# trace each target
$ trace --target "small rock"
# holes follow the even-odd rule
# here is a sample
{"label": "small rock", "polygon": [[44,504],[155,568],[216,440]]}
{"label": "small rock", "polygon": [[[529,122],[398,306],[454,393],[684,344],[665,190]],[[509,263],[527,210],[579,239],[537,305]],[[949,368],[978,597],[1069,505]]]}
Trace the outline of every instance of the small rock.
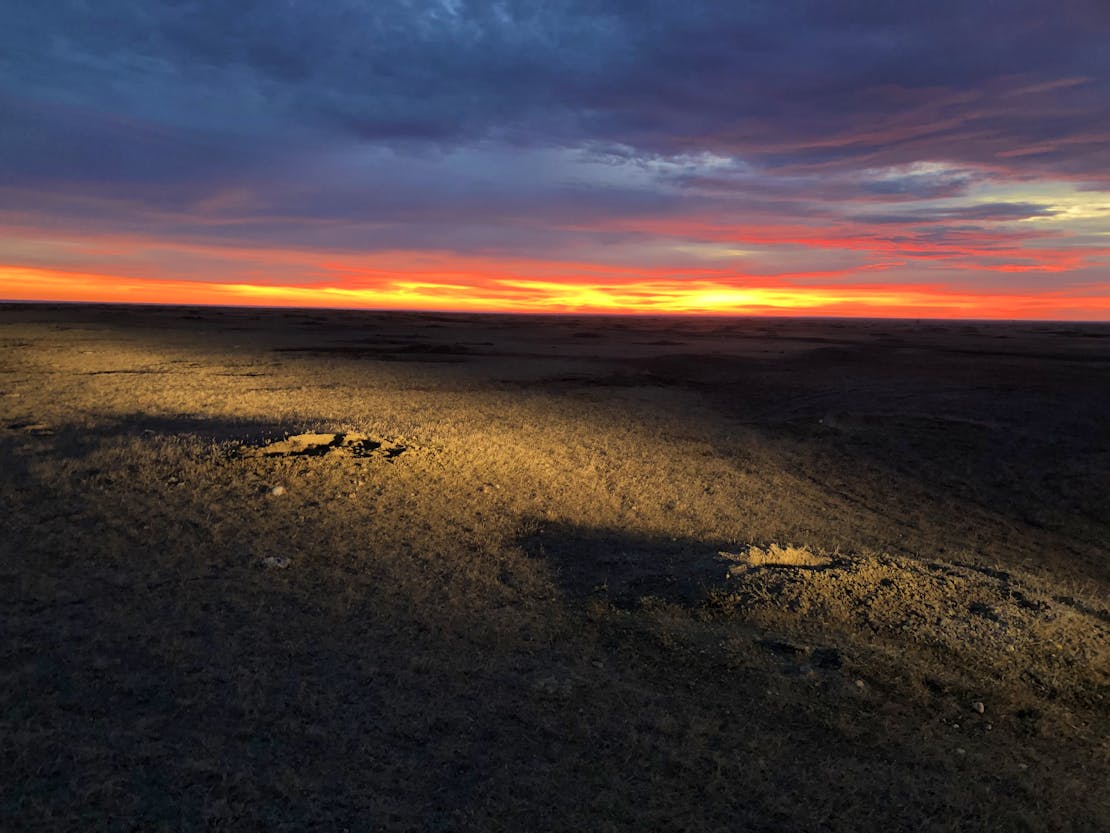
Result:
{"label": "small rock", "polygon": [[858,689],[863,690],[865,687],[865,682],[861,679],[857,679],[854,684]]}
{"label": "small rock", "polygon": [[261,560],[261,564],[263,567],[275,569],[285,569],[289,567],[292,562],[290,558],[285,556],[267,556]]}
{"label": "small rock", "polygon": [[571,678],[562,676],[549,676],[536,680],[532,685],[532,690],[538,694],[549,698],[562,699],[569,698],[574,692],[574,682]]}
{"label": "small rock", "polygon": [[958,748],[955,750],[957,755],[962,756],[966,755],[966,750],[963,748]]}
{"label": "small rock", "polygon": [[270,489],[269,494],[273,496],[281,496],[286,494],[286,490],[284,486],[275,486]]}
{"label": "small rock", "polygon": [[972,709],[979,714],[984,714],[985,710],[985,705],[982,701],[977,701],[972,704]]}

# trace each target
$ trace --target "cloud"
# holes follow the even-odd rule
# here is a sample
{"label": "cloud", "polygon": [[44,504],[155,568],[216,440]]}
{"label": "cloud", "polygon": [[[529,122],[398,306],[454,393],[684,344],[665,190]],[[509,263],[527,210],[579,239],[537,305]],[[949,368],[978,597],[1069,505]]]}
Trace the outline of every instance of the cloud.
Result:
{"label": "cloud", "polygon": [[749,158],[771,167],[859,162],[887,166],[928,159],[1005,167],[1018,158],[1070,175],[1100,176],[1107,167],[1107,50],[1103,47],[1110,13],[1098,0],[996,3],[943,0],[928,4],[822,3],[805,0],[743,3],[601,2],[481,2],[450,0],[415,5],[401,0],[338,0],[330,3],[196,0],[188,3],[60,0],[50,4],[17,3],[0,37],[10,94],[82,101],[96,109],[190,135],[220,135],[230,148],[245,136],[283,142],[345,133],[366,142],[456,144],[491,138],[524,145],[614,143],[638,153],[670,154],[706,150]]}
{"label": "cloud", "polygon": [[[1105,48],[1110,8],[1103,0],[894,2],[597,0],[428,0],[281,0],[54,0],[13,0],[0,31],[0,219],[28,240],[122,238],[258,251],[295,246],[308,253],[373,257],[385,250],[635,265],[697,268],[707,260],[743,261],[749,275],[885,269],[894,282],[923,264],[966,281],[1009,269],[1082,274],[1103,255],[1102,216],[1092,208],[1110,189],[1110,51]],[[285,281],[299,262],[274,265]]]}
{"label": "cloud", "polygon": [[860,223],[883,224],[921,224],[944,223],[962,220],[991,221],[1008,221],[1023,220],[1035,217],[1051,217],[1061,212],[1052,206],[1021,202],[995,202],[943,207],[933,207],[911,211],[876,214],[866,214],[856,215],[853,219]]}

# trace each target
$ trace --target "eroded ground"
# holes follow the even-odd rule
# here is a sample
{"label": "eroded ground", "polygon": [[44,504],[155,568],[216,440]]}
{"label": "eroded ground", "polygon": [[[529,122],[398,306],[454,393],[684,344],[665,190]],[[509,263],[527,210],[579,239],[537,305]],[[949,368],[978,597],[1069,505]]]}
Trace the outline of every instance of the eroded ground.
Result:
{"label": "eroded ground", "polygon": [[17,830],[646,830],[1110,830],[1110,499],[1110,326],[754,319],[610,319],[8,305],[0,310],[0,614],[0,818]]}

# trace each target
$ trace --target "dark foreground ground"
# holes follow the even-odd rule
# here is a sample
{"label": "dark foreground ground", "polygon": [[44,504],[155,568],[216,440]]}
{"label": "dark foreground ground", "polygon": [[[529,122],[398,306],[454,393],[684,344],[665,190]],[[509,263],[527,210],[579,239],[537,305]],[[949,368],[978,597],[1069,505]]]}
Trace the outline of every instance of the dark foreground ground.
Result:
{"label": "dark foreground ground", "polygon": [[816,320],[573,318],[5,305],[0,310],[0,820],[3,830],[623,830],[1110,831],[1110,326]]}

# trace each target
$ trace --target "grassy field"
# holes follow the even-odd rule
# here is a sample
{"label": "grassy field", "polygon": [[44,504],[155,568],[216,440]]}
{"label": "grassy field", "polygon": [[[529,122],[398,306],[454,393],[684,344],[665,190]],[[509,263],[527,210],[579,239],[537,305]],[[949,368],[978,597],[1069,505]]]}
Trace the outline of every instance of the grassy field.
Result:
{"label": "grassy field", "polygon": [[525,317],[261,310],[3,305],[0,323],[0,828],[15,830],[416,830],[1105,831],[1110,821],[1110,325],[828,320]]}

